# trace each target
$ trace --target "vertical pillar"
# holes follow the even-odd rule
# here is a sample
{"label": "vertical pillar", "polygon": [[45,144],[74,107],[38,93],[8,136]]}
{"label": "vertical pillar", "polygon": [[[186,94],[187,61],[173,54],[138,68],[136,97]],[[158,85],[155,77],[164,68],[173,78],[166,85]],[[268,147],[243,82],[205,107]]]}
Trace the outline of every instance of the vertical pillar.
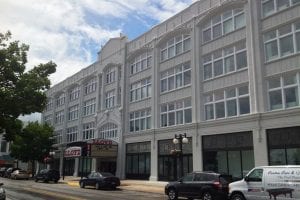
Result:
{"label": "vertical pillar", "polygon": [[253,130],[253,142],[254,156],[255,166],[263,166],[268,165],[268,159],[267,146],[267,142],[266,133],[264,129],[257,129]]}
{"label": "vertical pillar", "polygon": [[63,161],[64,163],[63,154],[65,152],[61,151],[61,154],[59,160],[60,158],[60,160],[59,164],[60,162],[59,166],[60,176],[63,176],[64,174],[63,169],[64,171],[63,166],[64,165]]}
{"label": "vertical pillar", "polygon": [[79,157],[75,158],[75,163],[73,176],[77,177],[78,176],[79,166],[79,158],[77,158]]}
{"label": "vertical pillar", "polygon": [[193,171],[202,171],[203,169],[203,164],[202,147],[202,139],[199,132],[198,128],[197,131],[195,135],[193,135],[192,143],[193,159]]}
{"label": "vertical pillar", "polygon": [[91,171],[97,171],[96,164],[97,166],[97,159],[96,158],[92,158],[92,162]]}
{"label": "vertical pillar", "polygon": [[150,176],[149,180],[152,181],[157,181],[158,179],[158,143],[156,139],[154,139],[156,138],[152,139],[151,144],[151,169]]}

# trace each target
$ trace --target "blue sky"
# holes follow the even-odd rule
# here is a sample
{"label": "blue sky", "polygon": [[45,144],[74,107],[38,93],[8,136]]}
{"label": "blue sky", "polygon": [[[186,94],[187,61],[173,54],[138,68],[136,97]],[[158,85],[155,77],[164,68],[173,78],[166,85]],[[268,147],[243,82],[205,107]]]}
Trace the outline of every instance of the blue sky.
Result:
{"label": "blue sky", "polygon": [[52,84],[56,84],[87,66],[96,61],[97,53],[104,44],[112,37],[118,37],[121,33],[126,34],[130,41],[148,30],[153,26],[167,19],[190,5],[196,0],[62,0],[24,0],[20,1],[0,0],[0,32],[12,31],[13,39],[30,45],[27,69],[29,69],[35,65],[53,60],[58,66],[57,72],[50,77]]}

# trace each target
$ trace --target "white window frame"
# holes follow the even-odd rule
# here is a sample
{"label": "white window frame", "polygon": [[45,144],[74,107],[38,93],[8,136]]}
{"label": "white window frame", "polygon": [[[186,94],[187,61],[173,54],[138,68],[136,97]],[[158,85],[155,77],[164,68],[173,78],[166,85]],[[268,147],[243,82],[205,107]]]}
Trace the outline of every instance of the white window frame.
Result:
{"label": "white window frame", "polygon": [[55,113],[55,124],[62,124],[64,121],[64,110],[62,110]]}
{"label": "white window frame", "polygon": [[75,101],[73,100],[79,99],[80,93],[80,86],[77,86],[75,87],[70,90],[69,97],[70,101]]}
{"label": "white window frame", "polygon": [[[237,117],[251,114],[251,100],[250,96],[249,85],[240,85],[240,86],[229,88],[228,88],[224,90],[220,90],[208,93],[204,95],[205,102],[204,105],[204,118],[206,121],[220,119]],[[241,114],[240,107],[240,102],[239,100],[245,98],[249,98],[249,113]],[[234,100],[236,101],[236,115],[228,116],[228,111],[227,102]],[[221,117],[217,118],[216,104],[218,104],[219,103],[224,103],[224,117]],[[207,114],[206,113],[206,106],[210,106],[213,105],[213,115],[214,115],[212,119],[206,119]],[[246,86],[248,86],[248,93],[246,94],[239,94],[239,88],[242,88]],[[227,93],[226,92],[234,89],[235,91],[235,96],[231,97],[227,97]],[[216,99],[216,93],[223,94],[223,99]]]}
{"label": "white window frame", "polygon": [[[149,129],[151,129],[151,110],[150,108],[148,109],[142,110],[130,112],[129,117],[129,132],[136,132],[143,131]],[[132,130],[131,128],[131,124],[133,128]]]}
{"label": "white window frame", "polygon": [[65,104],[65,93],[63,93],[59,95],[56,99],[56,106],[59,107]]}
{"label": "white window frame", "polygon": [[54,136],[55,144],[62,144],[63,142],[63,130],[58,130],[54,132]]}
{"label": "white window frame", "polygon": [[[130,90],[130,102],[140,101],[141,100],[145,99],[149,97],[151,97],[151,88],[152,90],[151,83],[151,78],[147,78],[142,80],[141,80],[132,84],[131,83]],[[144,94],[143,95],[143,90],[146,93]]]}
{"label": "white window frame", "polygon": [[112,68],[108,68],[105,75],[105,83],[108,84],[115,82],[116,78],[115,75],[116,77],[116,69],[111,67]]}
{"label": "white window frame", "polygon": [[[278,0],[262,0],[261,3],[261,11],[263,18],[266,17],[267,17],[274,14],[278,12],[289,8],[300,3],[300,1],[295,3],[294,4],[294,0],[288,0],[288,4],[287,7],[283,8],[278,7]],[[265,14],[263,9],[265,4],[271,2],[273,2],[274,8],[271,12],[267,13],[266,12]]]}
{"label": "white window frame", "polygon": [[[235,31],[236,30],[243,28],[246,26],[245,14],[243,9],[241,8],[237,8],[239,9],[228,10],[224,12],[220,15],[216,16],[213,17],[216,18],[221,15],[220,20],[220,21],[215,22],[213,21],[215,20],[211,19],[204,24],[204,28],[202,30],[202,39],[203,43],[206,43],[214,40],[218,38],[231,33]],[[240,27],[236,28],[236,24],[235,20],[239,15],[244,15],[244,25]],[[224,33],[224,23],[230,20],[231,20],[232,20],[232,30],[226,33]],[[214,38],[213,35],[213,27],[220,25],[221,25],[221,35],[217,37]],[[208,31],[209,29],[210,31],[210,40],[205,40],[204,37],[204,32]],[[226,13],[229,13],[231,10],[231,15],[229,16],[224,17],[225,12]]]}
{"label": "white window frame", "polygon": [[105,97],[105,108],[113,108],[115,105],[115,90],[111,90],[111,91],[106,92]]}
{"label": "white window frame", "polygon": [[[178,65],[170,69],[164,71],[160,73],[160,77],[161,77],[160,81],[161,85],[160,90],[161,93],[165,93],[171,91],[183,88],[191,85],[191,67],[190,62],[186,62],[186,63]],[[184,75],[189,72],[190,72],[190,82],[185,84],[185,77]],[[176,80],[177,82],[177,76],[181,76],[181,82],[182,84],[178,86]],[[169,81],[173,79],[174,88],[170,89],[169,86]],[[166,81],[166,91],[165,89],[164,91],[162,86],[164,81]]]}
{"label": "white window frame", "polygon": [[47,114],[44,118],[44,122],[45,124],[52,125],[52,114],[48,115]]}
{"label": "white window frame", "polygon": [[97,87],[97,79],[98,78],[94,77],[85,84],[84,89],[85,95],[95,92]]}
{"label": "white window frame", "polygon": [[[268,98],[269,110],[272,111],[277,110],[281,110],[293,108],[298,107],[300,106],[300,72],[297,72],[296,75],[296,83],[294,84],[289,85],[285,86],[284,83],[284,76],[277,77],[274,78],[280,78],[279,79],[280,83],[280,86],[275,88],[271,88],[270,90],[269,80],[273,79],[274,77],[270,79],[267,81],[268,89]],[[298,105],[289,107],[287,107],[285,96],[285,89],[289,89],[290,88],[296,88],[296,89],[298,92]],[[271,107],[270,96],[270,92],[274,92],[275,91],[280,91],[281,95],[281,98],[282,104],[281,108],[277,108],[273,109]]]}
{"label": "white window frame", "polygon": [[146,52],[134,58],[133,62],[130,65],[130,74],[132,75],[145,70],[151,67],[152,65],[152,56],[150,52]]}
{"label": "white window frame", "polygon": [[[243,42],[239,42],[229,47],[221,49],[205,55],[202,57],[203,63],[203,80],[208,80],[212,79],[239,71],[243,70],[247,68],[248,68],[248,58],[246,45],[246,41],[241,41]],[[238,69],[237,62],[237,55],[244,52],[246,53],[247,65],[243,67]],[[226,58],[230,57],[233,56],[234,58],[234,70],[227,72],[226,71],[225,66],[225,62]],[[214,65],[217,61],[221,61],[222,63],[222,69],[223,73],[219,75],[215,76]],[[206,78],[205,69],[204,71],[206,65],[210,65],[211,69],[211,76],[210,78]],[[216,58],[215,59],[214,54],[217,52],[221,52],[221,56]],[[232,52],[227,54],[226,51],[228,49],[232,48],[233,50]],[[240,46],[242,46],[245,48],[240,49],[239,50]]]}
{"label": "white window frame", "polygon": [[44,110],[48,111],[52,109],[53,107],[53,99],[49,99],[47,100],[46,109]]}
{"label": "white window frame", "polygon": [[67,143],[68,143],[77,141],[78,137],[78,127],[76,126],[68,128],[67,129],[66,135]]}
{"label": "white window frame", "polygon": [[83,140],[85,140],[94,139],[95,137],[95,122],[89,122],[91,123],[87,123],[83,124],[82,128],[83,127],[82,133],[83,131],[83,136],[82,134]]}
{"label": "white window frame", "polygon": [[102,139],[106,139],[117,138],[118,136],[118,126],[116,124],[112,123],[107,123],[105,124],[100,128],[99,133],[99,138]]}
{"label": "white window frame", "polygon": [[[298,33],[299,35],[300,31],[300,28],[296,29],[296,26],[297,22],[295,22],[293,23],[278,27],[277,29],[266,32],[263,36],[264,36],[264,45],[265,61],[266,63],[271,61],[279,59],[290,56],[295,54],[300,53],[300,47],[297,47],[296,34]],[[293,40],[293,50],[295,51],[286,55],[281,55],[281,52],[280,39],[287,37],[290,37],[288,36],[292,36]],[[275,56],[272,58],[267,59],[267,50],[266,45],[275,41],[276,41],[277,49],[277,56]],[[279,31],[279,29],[289,25],[291,26],[291,32],[280,35]],[[267,37],[266,39],[267,34],[273,33],[271,32],[275,32],[275,36],[274,37],[269,39]]]}
{"label": "white window frame", "polygon": [[[160,51],[160,58],[161,62],[162,62],[176,56],[186,52],[190,50],[191,48],[191,38],[190,34],[184,34],[177,36],[170,39],[164,44]],[[176,52],[176,47],[181,45],[181,48],[180,52]],[[189,47],[188,48],[184,48],[188,43]],[[163,56],[164,52],[166,52],[166,57]],[[173,53],[171,52],[174,51]]]}
{"label": "white window frame", "polygon": [[79,106],[78,104],[70,107],[69,106],[68,113],[68,121],[70,121],[75,120],[79,118]]}
{"label": "white window frame", "polygon": [[90,115],[95,114],[96,110],[96,98],[92,98],[94,99],[90,99],[84,102],[83,105],[83,116],[87,116]]}
{"label": "white window frame", "polygon": [[[193,123],[192,122],[192,107],[191,102],[192,104],[191,98],[186,98],[188,99],[183,99],[172,102],[169,102],[161,105],[160,108],[160,127],[167,127],[180,125]],[[189,109],[191,113],[191,122],[187,123],[184,121],[186,121],[185,116],[185,112],[188,112]],[[182,123],[176,123],[178,122],[177,117],[177,113],[180,113],[178,112],[182,112]],[[173,126],[170,122],[169,117],[170,113],[174,113],[174,122]],[[166,126],[162,124],[162,120],[164,115],[166,115],[166,119],[167,123]],[[170,109],[171,105],[174,105],[174,109]],[[189,103],[185,103],[188,101],[189,101]],[[186,104],[190,104],[191,105],[186,105]],[[181,106],[178,105],[182,104],[181,105]],[[165,109],[162,108],[165,107]]]}

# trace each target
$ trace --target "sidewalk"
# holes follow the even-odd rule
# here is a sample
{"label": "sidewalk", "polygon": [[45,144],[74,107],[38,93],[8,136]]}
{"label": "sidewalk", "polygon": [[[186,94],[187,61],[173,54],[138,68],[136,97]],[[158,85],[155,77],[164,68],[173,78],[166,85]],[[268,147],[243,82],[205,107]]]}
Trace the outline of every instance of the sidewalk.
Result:
{"label": "sidewalk", "polygon": [[[146,192],[153,193],[164,194],[164,188],[167,183],[168,182],[157,181],[137,180],[121,180],[121,185],[119,188],[123,190],[128,190]],[[74,187],[79,187],[79,183],[80,177],[67,176],[63,178],[65,179],[64,180],[60,179],[60,182],[63,183],[67,184]]]}

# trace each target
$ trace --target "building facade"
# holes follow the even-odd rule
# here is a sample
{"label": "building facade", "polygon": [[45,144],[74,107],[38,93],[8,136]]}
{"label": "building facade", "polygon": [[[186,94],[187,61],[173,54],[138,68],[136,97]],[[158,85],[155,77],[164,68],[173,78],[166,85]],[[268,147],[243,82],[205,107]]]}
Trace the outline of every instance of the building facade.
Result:
{"label": "building facade", "polygon": [[[47,93],[49,100],[49,106],[43,114],[43,121],[54,125],[59,150],[56,156],[59,161],[60,170],[70,174],[77,175],[85,170],[111,170],[122,178],[158,180],[173,180],[178,178],[181,170],[185,173],[197,170],[207,170],[230,174],[237,179],[243,177],[252,167],[261,165],[300,164],[300,21],[300,0],[279,1],[275,0],[202,0],[194,3],[186,9],[158,25],[132,41],[128,41],[124,36],[112,39],[101,49],[98,61],[50,89]],[[88,156],[64,158],[65,149],[82,141],[86,142],[89,152]],[[174,156],[170,151],[179,148],[172,142],[175,135],[187,134],[188,143],[184,144],[180,156]],[[116,151],[113,156],[106,156],[108,149],[106,143],[114,144]],[[93,92],[87,94],[86,91],[94,87]],[[179,167],[182,158],[183,170]]]}

